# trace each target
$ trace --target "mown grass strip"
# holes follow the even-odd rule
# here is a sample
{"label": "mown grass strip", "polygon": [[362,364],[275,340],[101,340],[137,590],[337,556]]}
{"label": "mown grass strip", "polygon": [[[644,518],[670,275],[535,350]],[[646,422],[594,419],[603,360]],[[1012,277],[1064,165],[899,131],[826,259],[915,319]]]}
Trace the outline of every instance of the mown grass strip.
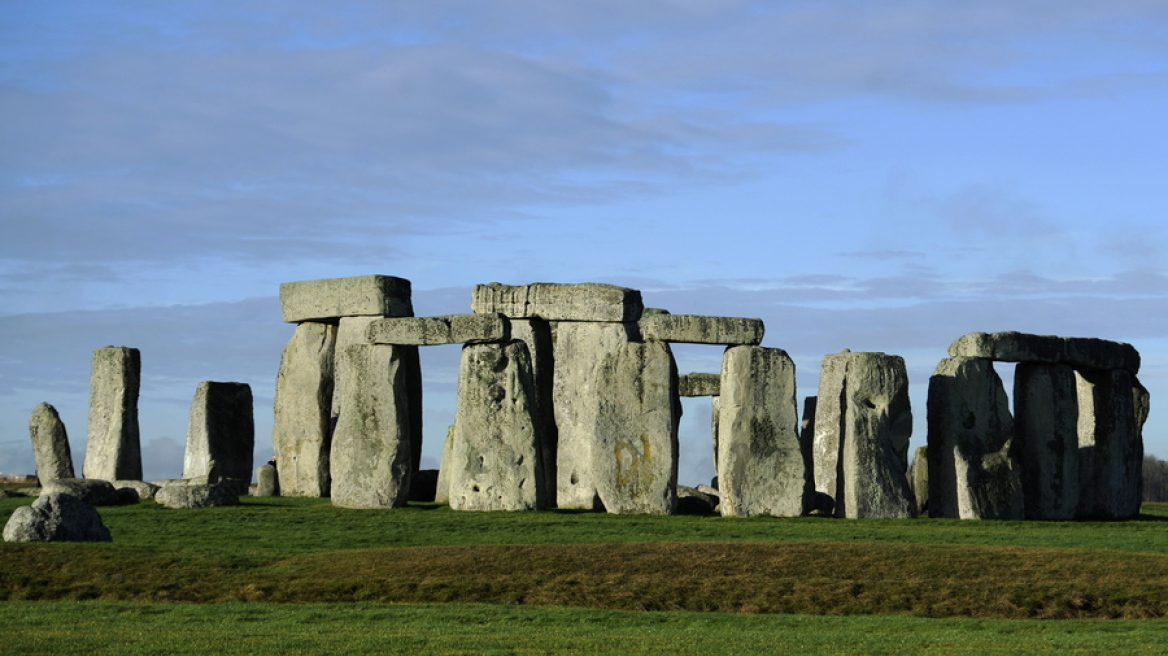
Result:
{"label": "mown grass strip", "polygon": [[188,557],[175,553],[122,552],[85,545],[9,545],[0,585],[7,600],[97,600],[219,602],[229,601],[426,603],[439,602],[476,602],[631,610],[822,614],[872,614],[935,617],[1032,618],[1158,618],[1168,616],[1168,555],[1092,550],[981,546],[754,542],[720,543],[652,543],[561,545],[473,545],[342,551],[271,560],[221,555]]}
{"label": "mown grass strip", "polygon": [[964,654],[1105,653],[1144,654],[1161,653],[1168,640],[1168,621],[1085,621],[937,620],[910,618],[653,613],[467,604],[419,605],[326,604],[227,604],[219,605],[50,602],[32,603],[5,603],[0,621],[5,637],[4,650],[24,654],[86,654],[128,656],[163,653],[172,654],[338,653],[353,654],[633,654],[692,653],[742,654],[773,653],[828,654],[880,654],[931,653]]}

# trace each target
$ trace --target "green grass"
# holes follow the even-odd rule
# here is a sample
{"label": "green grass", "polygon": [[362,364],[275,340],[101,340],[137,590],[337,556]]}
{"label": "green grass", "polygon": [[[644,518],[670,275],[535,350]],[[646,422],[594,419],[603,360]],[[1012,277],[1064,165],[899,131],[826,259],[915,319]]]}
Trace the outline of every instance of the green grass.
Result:
{"label": "green grass", "polygon": [[1031,621],[717,614],[713,613],[652,613],[468,604],[421,605],[236,603],[219,605],[64,602],[9,602],[3,609],[4,648],[24,654],[190,654],[321,653],[534,654],[557,653],[596,654],[738,654],[783,653],[817,654],[996,653],[1161,653],[1168,642],[1168,623],[1161,621]]}
{"label": "green grass", "polygon": [[[757,652],[783,645],[802,652],[901,653],[905,651],[1100,651],[1120,646],[1128,653],[1168,642],[1168,504],[1146,504],[1140,520],[1127,522],[976,522],[949,520],[863,520],[623,516],[579,512],[461,513],[428,503],[385,512],[340,509],[321,499],[244,498],[243,506],[176,511],[150,503],[99,509],[115,540],[105,544],[0,544],[0,637],[0,652],[67,653],[78,651],[148,653],[174,643],[184,649],[238,653],[259,651],[320,652],[334,640],[348,652],[429,650],[438,653],[536,653],[573,647],[578,653]],[[0,522],[31,499],[0,499]]]}

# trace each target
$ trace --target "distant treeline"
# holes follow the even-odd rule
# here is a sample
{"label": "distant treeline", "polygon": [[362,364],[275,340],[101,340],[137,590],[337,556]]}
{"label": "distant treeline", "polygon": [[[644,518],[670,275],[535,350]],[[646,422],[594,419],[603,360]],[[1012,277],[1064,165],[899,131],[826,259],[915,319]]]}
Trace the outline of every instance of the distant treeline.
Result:
{"label": "distant treeline", "polygon": [[1168,461],[1162,460],[1150,455],[1145,455],[1143,463],[1143,501],[1168,502]]}

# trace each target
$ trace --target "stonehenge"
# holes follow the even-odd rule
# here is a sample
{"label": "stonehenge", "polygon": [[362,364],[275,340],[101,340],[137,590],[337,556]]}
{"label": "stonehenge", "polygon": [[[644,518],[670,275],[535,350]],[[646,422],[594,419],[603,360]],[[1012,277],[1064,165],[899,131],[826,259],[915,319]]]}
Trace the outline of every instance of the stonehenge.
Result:
{"label": "stonehenge", "polygon": [[[926,443],[908,463],[913,420],[905,359],[885,353],[843,351],[822,356],[818,388],[799,408],[794,361],[783,349],[761,346],[765,327],[760,319],[687,315],[644,307],[640,291],[608,284],[479,284],[471,291],[470,313],[415,318],[409,280],[372,275],[281,284],[281,316],[293,326],[276,374],[271,462],[259,468],[254,494],[329,498],[336,507],[387,510],[431,497],[457,511],[582,510],[626,514],[718,513],[726,517],[828,515],[840,518],[931,518],[1025,520],[1124,519],[1138,516],[1141,498],[1142,430],[1151,403],[1138,378],[1140,354],[1129,344],[1098,339],[1003,333],[973,333],[956,338],[928,381]],[[255,442],[251,389],[246,383],[200,382],[192,402],[182,479],[145,491],[167,506],[194,507],[235,503],[251,482]],[[94,351],[88,437],[83,475],[135,491],[142,475],[136,416],[141,361],[136,349],[109,346]],[[456,413],[443,445],[440,469],[420,472],[423,406],[419,349],[441,345],[460,347]],[[682,397],[711,397],[715,484],[694,489],[677,482]],[[29,421],[41,479],[73,480],[65,429],[51,405],[41,404]],[[721,371],[679,375],[672,343],[721,348]],[[994,368],[1012,364],[1012,396]]]}

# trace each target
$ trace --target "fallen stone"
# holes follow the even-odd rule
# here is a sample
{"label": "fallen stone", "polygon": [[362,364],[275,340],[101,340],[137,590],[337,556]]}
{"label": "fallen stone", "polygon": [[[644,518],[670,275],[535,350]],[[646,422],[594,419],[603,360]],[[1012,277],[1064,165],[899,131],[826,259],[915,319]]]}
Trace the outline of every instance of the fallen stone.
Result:
{"label": "fallen stone", "polygon": [[83,477],[110,480],[143,478],[139,435],[138,412],[141,361],[138,349],[111,346],[96,349],[93,355],[87,444],[83,473]]}
{"label": "fallen stone", "polygon": [[1015,368],[1014,383],[1015,433],[1019,448],[1025,519],[1035,520],[1069,520],[1075,518],[1080,495],[1079,485],[1078,430],[1079,410],[1076,374],[1068,365],[1021,363]]}
{"label": "fallen stone", "polygon": [[762,319],[689,315],[657,314],[652,316],[644,317],[640,320],[640,329],[644,340],[654,339],[667,342],[705,344],[738,345],[757,345],[761,343],[764,332]]}
{"label": "fallen stone", "polygon": [[309,321],[320,321],[329,322],[342,317],[361,316],[398,317],[413,316],[410,280],[382,275],[367,275],[363,276],[281,283],[280,293],[283,321],[290,323]]}
{"label": "fallen stone", "polygon": [[902,357],[881,353],[851,353],[847,359],[844,392],[843,425],[844,429],[840,452],[840,476],[835,497],[835,513],[837,517],[858,518],[910,518],[916,516],[916,503],[909,484],[907,455],[912,428],[912,419],[905,362]]}
{"label": "fallen stone", "polygon": [[332,420],[331,415],[334,373],[334,349],[338,327],[322,323],[307,322],[297,325],[283,353],[276,384],[272,441],[280,470],[282,496],[326,497],[330,494],[329,455],[331,446]]}
{"label": "fallen stone", "polygon": [[218,476],[238,482],[237,493],[244,493],[250,483],[255,439],[252,392],[250,386],[244,383],[203,381],[198,384],[191,406],[184,457],[183,478],[207,475],[211,461],[217,462]]}
{"label": "fallen stone", "polygon": [[126,493],[127,490],[132,491],[134,500],[152,500],[161,486],[156,485],[145,481],[127,480],[116,480],[111,483],[121,497],[125,499],[129,497]]}
{"label": "fallen stone", "polygon": [[715,495],[710,495],[692,487],[677,485],[677,498],[676,515],[713,515],[719,503],[719,498]]}
{"label": "fallen stone", "polygon": [[1005,389],[989,359],[957,357],[942,360],[929,380],[928,403],[929,517],[972,519],[1022,519],[1024,515],[1020,464],[1017,459],[1013,422]]}
{"label": "fallen stone", "polygon": [[455,510],[478,511],[509,511],[542,510],[548,503],[542,464],[540,425],[535,400],[535,386],[529,354],[525,342],[514,341],[506,344],[484,344],[468,345],[463,348],[459,373],[457,412],[454,428],[448,496],[450,507]]}
{"label": "fallen stone", "polygon": [[753,346],[733,346],[724,353],[719,413],[717,472],[721,496],[720,511],[723,516],[743,516],[766,515],[785,517],[801,516],[809,509],[814,491],[810,463],[805,462],[799,439],[799,422],[795,394],[795,365],[783,350]]}
{"label": "fallen stone", "polygon": [[721,378],[720,374],[710,373],[695,373],[687,374],[679,377],[678,390],[681,397],[717,396],[720,394]]}
{"label": "fallen stone", "polygon": [[[336,393],[343,396],[333,438],[331,460],[332,502],[336,506],[367,509],[402,507],[408,502],[412,469],[407,378],[399,347],[388,345],[358,344],[347,346],[337,354],[338,366],[347,372],[345,378],[339,381]],[[283,475],[283,459],[279,463]]]}
{"label": "fallen stone", "polygon": [[440,316],[379,319],[370,323],[367,329],[366,336],[368,342],[382,344],[427,346],[425,345],[470,344],[502,342],[510,339],[509,321],[502,314],[464,314]]}
{"label": "fallen stone", "polygon": [[559,321],[634,322],[641,318],[644,309],[640,291],[617,286],[595,283],[568,284],[540,283],[518,286],[491,283],[475,286],[472,297],[472,311],[476,313],[499,313],[512,318],[536,318]]}
{"label": "fallen stone", "polygon": [[40,403],[33,411],[30,417],[30,433],[36,464],[37,477],[43,480],[63,478],[74,478],[74,469],[66,429],[56,409],[48,403]]}
{"label": "fallen stone", "polygon": [[78,478],[71,479],[53,479],[42,482],[41,496],[52,494],[66,494],[81,500],[91,505],[99,506],[122,505],[126,498],[119,494],[117,488],[108,480]]}
{"label": "fallen stone", "polygon": [[277,467],[271,463],[266,463],[257,469],[256,474],[256,484],[252,496],[280,496],[279,480]]}
{"label": "fallen stone", "polygon": [[1079,518],[1104,519],[1126,519],[1138,516],[1142,499],[1142,475],[1143,451],[1142,428],[1148,412],[1148,393],[1131,372],[1122,370],[1078,373],[1077,380],[1079,407],[1078,435],[1080,475],[1080,499],[1077,514]]}
{"label": "fallen stone", "polygon": [[182,481],[168,484],[157,491],[153,500],[160,505],[174,509],[231,506],[239,504],[239,495],[233,486],[225,484],[203,484],[192,482]]}
{"label": "fallen stone", "polygon": [[3,530],[3,539],[8,542],[63,541],[96,542],[108,542],[112,539],[99,514],[93,506],[73,496],[62,493],[50,493],[41,495],[32,505],[18,508],[13,512]]}
{"label": "fallen stone", "polygon": [[1006,362],[1028,362],[1050,364],[1064,364],[1079,370],[1099,370],[1122,369],[1134,374],[1139,373],[1140,357],[1138,351],[1129,344],[1093,338],[1075,338],[1035,335],[1009,331],[994,333],[973,333],[960,337],[951,344],[948,351],[951,357],[981,358]]}

